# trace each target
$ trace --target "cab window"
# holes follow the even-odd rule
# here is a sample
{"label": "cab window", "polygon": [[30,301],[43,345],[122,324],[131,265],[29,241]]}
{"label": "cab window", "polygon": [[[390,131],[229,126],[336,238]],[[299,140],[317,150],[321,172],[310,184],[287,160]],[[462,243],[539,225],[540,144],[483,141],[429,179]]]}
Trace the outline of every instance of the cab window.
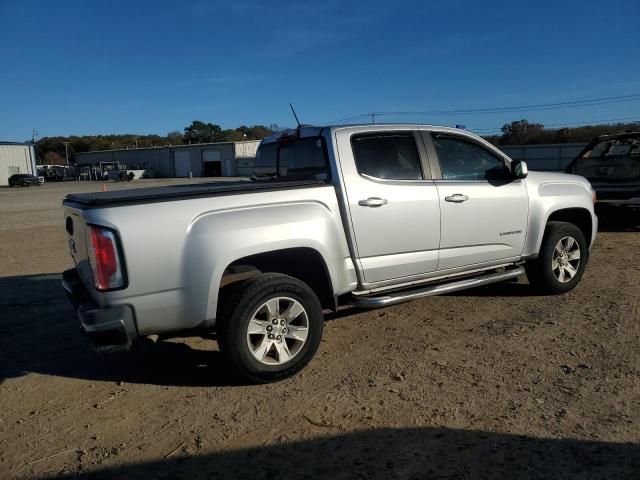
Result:
{"label": "cab window", "polygon": [[423,179],[423,175],[418,151],[413,132],[379,132],[381,133],[356,135],[352,136],[352,145],[356,166],[359,173],[381,179],[404,180],[418,180]]}
{"label": "cab window", "polygon": [[467,140],[454,136],[435,134],[432,138],[437,153],[443,180],[469,180],[473,181],[484,180],[505,180],[510,178],[510,172],[503,159],[477,144]]}
{"label": "cab window", "polygon": [[254,164],[254,174],[259,177],[272,178],[277,178],[281,180],[292,179],[312,179],[327,180],[329,176],[329,166],[325,147],[322,139],[318,137],[312,137],[295,140],[265,144],[261,145],[257,152]]}

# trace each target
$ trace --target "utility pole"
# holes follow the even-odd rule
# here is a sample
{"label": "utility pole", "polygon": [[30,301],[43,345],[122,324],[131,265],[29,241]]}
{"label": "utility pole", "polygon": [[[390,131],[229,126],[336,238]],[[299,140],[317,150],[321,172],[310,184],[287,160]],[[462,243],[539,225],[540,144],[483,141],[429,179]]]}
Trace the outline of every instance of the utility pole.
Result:
{"label": "utility pole", "polygon": [[371,123],[374,124],[375,124],[375,112],[372,112],[371,115],[371,119],[372,119]]}
{"label": "utility pole", "polygon": [[33,129],[32,132],[32,142],[34,145],[34,147],[37,140],[37,136],[38,138],[39,132],[37,130]]}
{"label": "utility pole", "polygon": [[61,142],[65,145],[65,155],[67,167],[69,166],[69,159],[68,146],[70,142],[66,141],[65,142]]}

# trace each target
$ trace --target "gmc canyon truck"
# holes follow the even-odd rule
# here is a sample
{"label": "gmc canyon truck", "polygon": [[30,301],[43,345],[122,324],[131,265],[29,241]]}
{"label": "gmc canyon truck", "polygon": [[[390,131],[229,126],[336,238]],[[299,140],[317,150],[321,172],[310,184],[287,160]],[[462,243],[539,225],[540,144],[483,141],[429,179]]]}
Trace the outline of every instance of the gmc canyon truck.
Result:
{"label": "gmc canyon truck", "polygon": [[596,197],[587,179],[564,173],[527,172],[526,163],[512,160],[483,139],[460,129],[422,125],[358,125],[352,126],[304,127],[275,134],[261,141],[255,161],[256,177],[252,181],[175,186],[68,195],[64,201],[65,224],[75,268],[63,272],[63,286],[75,307],[81,328],[97,351],[105,354],[128,350],[141,338],[215,332],[224,359],[239,375],[252,382],[272,381],[295,374],[311,360],[321,342],[324,310],[350,305],[365,308],[385,307],[405,301],[513,279],[526,273],[532,287],[556,294],[572,290],[581,279],[598,226],[593,206]]}

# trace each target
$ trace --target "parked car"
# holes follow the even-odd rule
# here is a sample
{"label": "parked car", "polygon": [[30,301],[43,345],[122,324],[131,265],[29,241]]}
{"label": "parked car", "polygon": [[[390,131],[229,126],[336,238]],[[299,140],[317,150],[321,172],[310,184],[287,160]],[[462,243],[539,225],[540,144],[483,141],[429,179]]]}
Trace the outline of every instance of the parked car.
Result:
{"label": "parked car", "polygon": [[81,327],[97,351],[107,353],[129,350],[139,337],[215,330],[223,356],[238,374],[254,382],[271,381],[295,374],[311,360],[322,338],[323,310],[345,305],[374,308],[512,279],[526,273],[533,288],[556,294],[571,291],[582,277],[598,229],[590,183],[582,177],[560,173],[528,172],[525,162],[514,161],[480,137],[458,129],[420,125],[363,125],[355,126],[305,127],[272,135],[261,142],[254,165],[268,180],[219,184],[175,186],[68,195],[63,204],[71,255],[77,267],[63,273],[63,286],[76,308]]}
{"label": "parked car", "polygon": [[640,206],[640,132],[631,132],[622,134],[598,136],[589,143],[567,167],[567,173],[582,175],[590,181],[597,195],[597,202],[603,204]]}
{"label": "parked car", "polygon": [[33,185],[40,186],[43,181],[41,178],[30,174],[15,174],[9,177],[8,182],[9,186],[12,187],[17,186],[28,187]]}

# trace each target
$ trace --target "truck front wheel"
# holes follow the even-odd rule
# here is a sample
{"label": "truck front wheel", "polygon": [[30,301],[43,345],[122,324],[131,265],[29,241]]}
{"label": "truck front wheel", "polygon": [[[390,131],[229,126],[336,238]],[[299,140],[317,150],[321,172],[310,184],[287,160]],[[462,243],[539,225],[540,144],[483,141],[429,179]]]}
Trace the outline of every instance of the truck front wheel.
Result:
{"label": "truck front wheel", "polygon": [[262,383],[282,379],[296,374],[312,359],[320,343],[323,329],[322,307],[318,298],[308,285],[297,279],[283,274],[268,273],[252,277],[236,288],[234,294],[230,295],[220,313],[217,332],[220,349],[224,358],[241,377],[252,382]]}
{"label": "truck front wheel", "polygon": [[588,248],[582,231],[574,224],[554,221],[547,224],[538,258],[528,262],[525,266],[528,279],[532,286],[541,291],[554,294],[565,293],[575,288],[580,281],[584,271],[588,255]]}

